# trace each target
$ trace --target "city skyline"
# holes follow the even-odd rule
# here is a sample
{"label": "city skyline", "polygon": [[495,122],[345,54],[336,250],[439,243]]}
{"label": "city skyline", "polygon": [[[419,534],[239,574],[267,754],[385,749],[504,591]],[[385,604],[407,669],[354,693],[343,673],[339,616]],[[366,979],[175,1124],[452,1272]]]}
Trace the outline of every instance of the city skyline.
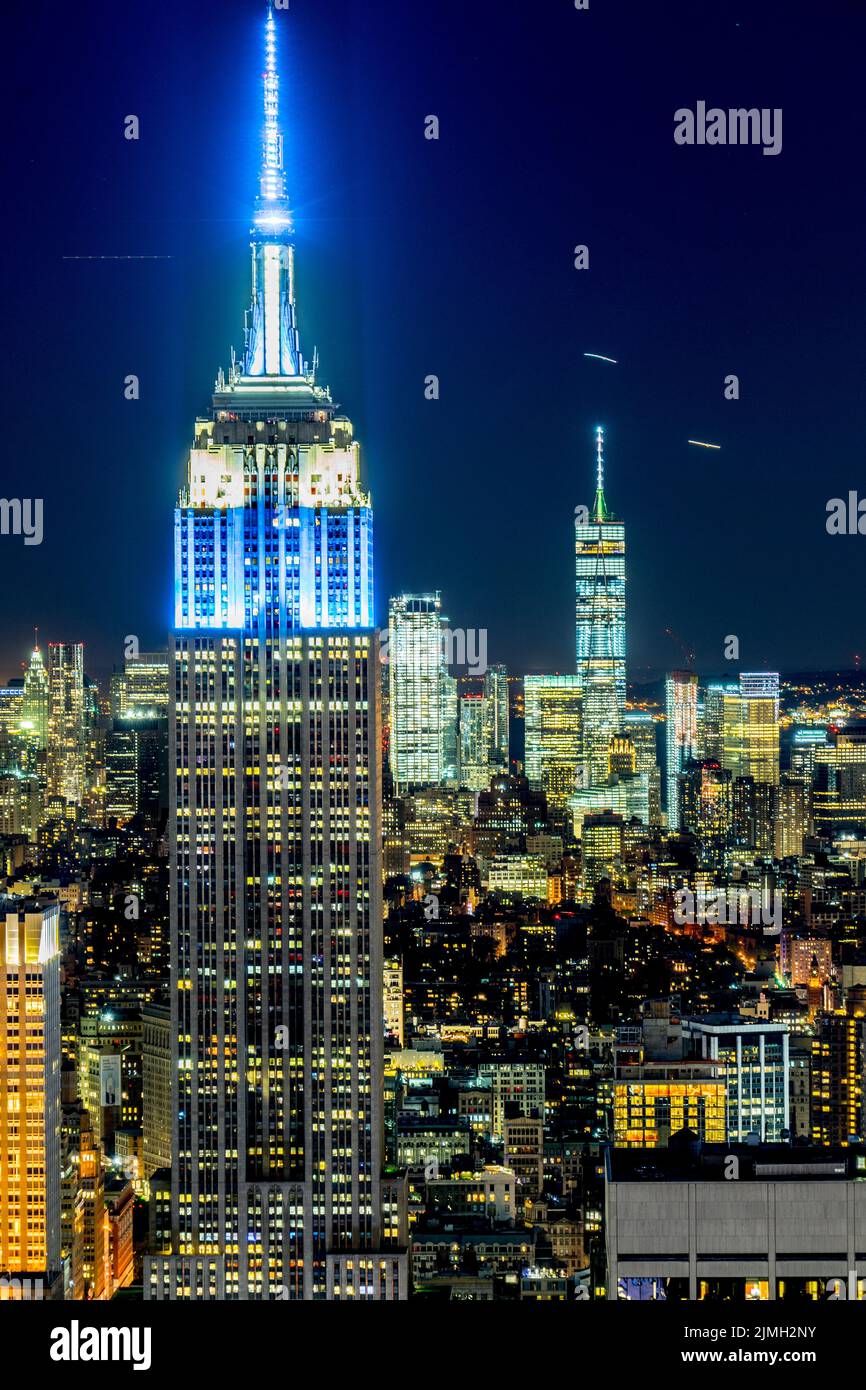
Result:
{"label": "city skyline", "polygon": [[[858,538],[827,535],[825,503],[854,489],[863,402],[855,373],[858,352],[828,322],[853,293],[854,192],[834,181],[836,247],[831,255],[807,189],[819,179],[816,154],[834,107],[817,97],[809,114],[795,89],[792,40],[774,48],[773,80],[757,76],[775,35],[774,12],[709,20],[713,38],[687,82],[679,69],[698,20],[684,7],[659,18],[633,8],[634,45],[612,60],[612,17],[550,13],[534,39],[514,8],[481,6],[444,91],[436,76],[454,9],[428,35],[409,14],[360,20],[347,4],[295,9],[286,36],[288,144],[302,257],[302,311],[322,343],[321,374],[352,400],[381,512],[377,622],[385,622],[388,594],[440,589],[455,625],[488,629],[490,657],[517,671],[570,670],[566,591],[572,509],[591,502],[586,443],[597,420],[605,422],[620,514],[630,526],[630,566],[643,580],[632,600],[631,678],[682,663],[669,629],[697,654],[698,669],[721,672],[724,637],[737,633],[746,667],[787,670],[852,669],[861,642],[842,612],[866,573]],[[116,62],[69,115],[73,149],[97,142],[99,158],[60,173],[61,244],[27,214],[4,232],[16,262],[34,270],[10,287],[10,314],[18,324],[23,392],[9,447],[36,401],[37,361],[55,375],[58,404],[72,441],[62,460],[44,453],[45,537],[40,547],[2,540],[30,605],[11,617],[0,648],[4,679],[16,674],[34,620],[55,640],[84,641],[93,671],[108,672],[132,632],[145,650],[164,644],[170,620],[169,561],[155,499],[172,496],[182,461],[184,421],[204,404],[195,364],[220,343],[226,356],[245,297],[233,253],[244,212],[226,169],[253,170],[257,130],[243,117],[229,121],[187,54],[203,43],[202,72],[218,48],[231,50],[239,96],[252,96],[253,49],[248,34],[225,43],[235,9],[216,5],[202,33],[191,10],[173,12],[171,42],[156,63],[161,101],[136,60],[150,48],[134,14],[111,15]],[[673,114],[694,91],[714,91],[729,70],[743,99],[786,108],[785,147],[775,160],[747,150],[691,151],[673,144]],[[491,349],[513,283],[525,362],[541,372],[561,405],[555,449],[533,438],[527,417],[509,408],[521,369]],[[389,78],[357,123],[319,103],[301,55],[320,50],[325,73],[352,72],[342,90],[367,91],[364,57],[375,51]],[[527,50],[522,115],[497,102],[495,123],[470,81],[477,65],[492,93],[518,44]],[[52,131],[39,107],[31,112],[32,148],[12,169],[25,210],[36,203]],[[505,150],[528,153],[530,140],[539,167],[523,165],[528,188],[504,241],[492,222],[501,205]],[[466,382],[476,376],[496,420],[486,445],[453,438]],[[87,445],[78,365],[93,342],[86,372],[113,446]],[[634,62],[644,24],[671,54],[657,66],[651,96]],[[551,63],[576,62],[582,94],[571,103],[540,75],[542,50]],[[471,371],[454,324],[460,305],[480,304]],[[768,207],[794,208],[804,251],[790,252]],[[526,532],[544,539],[545,566],[514,566],[515,547]],[[218,215],[187,195],[208,172],[227,195]],[[635,145],[617,184],[604,159],[631,124]],[[636,235],[649,194],[640,161],[660,180],[651,237]],[[522,489],[520,457],[545,453],[545,487]],[[454,199],[475,231],[465,248],[439,212]],[[506,488],[481,493],[487,453],[503,462]],[[413,52],[422,77],[415,94],[396,63],[398,48]],[[63,15],[39,46],[48,65],[59,63]],[[416,532],[423,497],[426,529],[454,537],[446,556]],[[413,440],[411,469],[395,455],[383,390],[398,436]],[[106,470],[114,474],[111,507],[88,507]],[[440,93],[441,139],[424,141],[424,120]],[[151,262],[81,261],[64,257],[132,254],[171,257]],[[96,525],[100,541],[83,567],[74,540]],[[123,117],[137,106],[143,124],[139,141],[123,140]],[[104,53],[96,9],[75,20],[94,27],[91,62]],[[561,137],[579,172],[573,186],[553,150]],[[456,513],[429,492],[432,477],[461,499]],[[840,159],[831,141],[820,162],[821,188]],[[142,383],[138,402],[123,400],[123,379],[133,371]],[[590,245],[591,270],[573,270],[576,243]],[[739,373],[741,400],[723,399],[727,373]],[[440,400],[423,399],[427,374],[440,375]],[[695,566],[695,525],[713,528]],[[592,62],[573,25],[592,24]],[[47,315],[60,324],[57,339],[35,333]],[[796,273],[796,317],[781,305]],[[121,324],[108,310],[119,294],[129,303]],[[719,453],[688,446],[690,437],[722,443]],[[158,437],[163,441],[156,462],[140,441]],[[479,190],[467,187],[467,163],[480,169]],[[455,285],[446,310],[440,293],[443,277]],[[795,620],[787,599],[792,581],[801,613]],[[26,49],[31,16],[16,16]],[[57,71],[57,92],[69,91],[70,76]],[[688,210],[689,245],[676,227]],[[470,268],[485,296],[469,295]],[[833,94],[845,116],[845,82]],[[539,196],[552,179],[557,199]],[[207,293],[215,277],[227,293]],[[730,495],[733,512],[713,504]]]}
{"label": "city skyline", "polygon": [[[188,69],[193,15],[181,4],[158,35],[158,85],[138,19],[120,15],[117,67],[92,94],[85,58],[63,148],[114,102],[121,151],[58,174],[59,218],[65,299],[38,207],[21,208],[28,242],[9,302],[27,290],[16,408],[7,413],[12,458],[22,420],[40,467],[17,469],[45,497],[0,499],[7,586],[3,638],[24,660],[0,674],[0,1302],[50,1303],[51,1360],[131,1360],[140,1371],[176,1361],[178,1317],[204,1320],[198,1370],[244,1339],[246,1303],[473,1302],[593,1302],[601,1337],[610,1305],[644,1301],[657,1331],[638,1360],[821,1361],[840,1336],[801,1352],[752,1349],[769,1338],[814,1342],[826,1301],[866,1301],[866,676],[854,651],[866,516],[849,456],[814,459],[819,401],[823,446],[860,437],[856,328],[834,324],[866,211],[835,178],[836,152],[819,161],[837,200],[816,211],[816,142],[835,120],[800,89],[804,51],[819,61],[827,24],[812,44],[751,15],[634,14],[630,34],[604,0],[539,9],[479,0],[453,44],[461,9],[290,0],[217,1]],[[708,1357],[677,1346],[717,1327],[731,1347]],[[835,229],[829,265],[809,279],[823,214]],[[45,151],[38,132],[20,169],[28,189]],[[88,346],[66,344],[54,375],[64,313]],[[184,465],[173,479],[170,456],[183,411]],[[844,368],[827,354],[831,326],[849,346]],[[814,356],[794,385],[790,366],[807,337]],[[44,115],[62,110],[50,57]],[[131,188],[165,190],[143,218]]]}

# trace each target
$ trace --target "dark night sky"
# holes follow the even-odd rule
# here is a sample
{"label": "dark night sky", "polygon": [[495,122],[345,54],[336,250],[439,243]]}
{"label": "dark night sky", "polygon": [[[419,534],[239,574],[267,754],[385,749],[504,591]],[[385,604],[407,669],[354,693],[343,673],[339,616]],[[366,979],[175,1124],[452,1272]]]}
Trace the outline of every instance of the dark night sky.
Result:
{"label": "dark night sky", "polygon": [[[489,656],[518,670],[570,669],[573,661],[573,506],[590,500],[593,425],[607,424],[609,499],[628,524],[630,671],[682,664],[667,626],[696,648],[699,668],[720,669],[724,635],[739,634],[744,668],[848,666],[862,646],[866,537],[828,537],[825,502],[865,484],[866,177],[863,84],[866,5],[849,0],[595,1],[582,13],[568,0],[296,0],[278,19],[287,161],[296,219],[302,343],[359,431],[375,506],[379,616],[391,591],[440,587],[453,625],[489,628]],[[5,23],[3,281],[5,372],[2,494],[45,498],[44,545],[0,537],[3,590],[0,678],[17,673],[35,622],[47,639],[85,640],[93,672],[121,660],[123,635],[137,633],[144,648],[167,639],[173,507],[194,415],[207,409],[214,375],[241,337],[248,292],[248,226],[258,161],[262,19],[260,0],[144,4],[17,4]],[[680,148],[673,141],[673,111],[696,105],[783,107],[783,153],[772,159],[756,148]],[[153,261],[64,261],[63,257],[127,254],[172,257]],[[590,245],[590,271],[573,270],[574,244]],[[741,401],[723,400],[723,377],[740,375]],[[123,400],[126,374],[141,376],[141,401]],[[441,401],[424,401],[426,374],[440,375]],[[123,139],[124,115],[140,116],[141,140]],[[423,140],[424,116],[441,118],[439,143]],[[721,442],[719,454],[687,447],[688,436]],[[617,367],[584,360],[585,350],[618,357]]]}

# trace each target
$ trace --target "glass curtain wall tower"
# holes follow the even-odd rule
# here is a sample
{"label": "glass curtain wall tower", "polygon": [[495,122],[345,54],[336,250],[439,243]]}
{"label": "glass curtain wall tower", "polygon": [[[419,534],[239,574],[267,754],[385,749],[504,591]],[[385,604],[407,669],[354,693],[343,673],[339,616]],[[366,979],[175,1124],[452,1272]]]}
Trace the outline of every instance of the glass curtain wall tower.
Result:
{"label": "glass curtain wall tower", "polygon": [[669,828],[676,833],[682,827],[680,775],[688,762],[698,758],[698,678],[696,673],[689,671],[674,671],[667,675],[665,682],[666,808]]}
{"label": "glass curtain wall tower", "polygon": [[383,1005],[378,644],[374,633],[372,515],[351,426],[301,355],[296,316],[292,218],[284,179],[274,16],[268,10],[265,47],[263,155],[252,229],[252,293],[244,357],[218,376],[210,415],[196,421],[186,484],[175,513],[175,610],[170,701],[172,998],[175,1067],[171,1254],[150,1256],[145,1269],[146,1297],[163,1299],[386,1300],[407,1296],[401,1184],[382,1177]]}
{"label": "glass curtain wall tower", "polygon": [[484,680],[485,713],[487,724],[487,740],[490,752],[490,761],[493,766],[508,771],[510,756],[509,725],[509,701],[507,671],[503,664],[488,665]]}
{"label": "glass curtain wall tower", "polygon": [[601,425],[596,428],[596,494],[590,517],[584,522],[579,513],[575,525],[576,567],[576,654],[578,682],[583,695],[583,762],[588,782],[597,786],[608,777],[608,751],[611,738],[621,730],[626,701],[625,553],[625,526],[609,512],[604,489],[604,434]]}
{"label": "glass curtain wall tower", "polygon": [[525,772],[531,788],[545,792],[549,806],[565,808],[579,785],[578,770],[581,763],[581,746],[583,693],[577,675],[528,676],[524,677],[525,737]]}
{"label": "glass curtain wall tower", "polygon": [[[448,705],[456,702],[456,687],[449,680],[446,659],[446,619],[442,613],[440,593],[404,594],[391,598],[389,606],[388,669],[390,721],[390,763],[395,786],[399,793],[440,783],[446,776],[447,760],[446,756]],[[456,723],[456,709],[450,714]]]}
{"label": "glass curtain wall tower", "polygon": [[87,739],[85,702],[84,649],[81,643],[50,643],[49,648],[48,678],[49,684],[48,728],[48,797],[58,798],[69,806],[79,806],[84,799],[86,788]]}

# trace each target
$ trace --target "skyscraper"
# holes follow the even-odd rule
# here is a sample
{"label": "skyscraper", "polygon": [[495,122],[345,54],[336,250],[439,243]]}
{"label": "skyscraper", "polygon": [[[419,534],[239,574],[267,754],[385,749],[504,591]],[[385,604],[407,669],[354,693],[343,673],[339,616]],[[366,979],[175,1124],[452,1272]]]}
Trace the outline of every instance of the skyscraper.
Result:
{"label": "skyscraper", "polygon": [[137,733],[134,723],[124,727],[118,720],[114,727],[106,733],[104,755],[106,782],[106,795],[105,808],[107,817],[122,824],[132,819],[137,810],[137,760],[136,751]]}
{"label": "skyscraper", "polygon": [[42,815],[42,780],[36,775],[13,768],[6,771],[0,771],[0,835],[24,835],[33,842],[36,838]]}
{"label": "skyscraper", "polygon": [[141,653],[137,656],[127,658],[124,671],[119,713],[121,717],[162,717],[167,713],[169,694],[169,665],[168,654],[164,651]]}
{"label": "skyscraper", "polygon": [[811,1121],[813,1142],[825,1146],[847,1146],[851,1141],[861,1139],[864,1131],[863,1100],[863,1079],[866,1056],[866,1022],[853,1005],[847,1011],[820,1015],[816,1021],[812,1047],[811,1090]]}
{"label": "skyscraper", "polygon": [[685,762],[680,777],[680,808],[682,828],[698,838],[698,862],[701,867],[720,871],[725,868],[726,855],[732,835],[733,815],[731,773],[714,760],[690,760]]}
{"label": "skyscraper", "polygon": [[167,748],[167,728],[165,719],[130,718],[115,720],[105,735],[104,749],[105,783],[105,816],[124,822],[138,814],[144,816],[151,825],[157,824],[168,803],[165,769]]}
{"label": "skyscraper", "polygon": [[575,521],[576,568],[576,653],[578,684],[583,692],[583,761],[588,779],[594,783],[603,782],[608,774],[608,749],[611,737],[620,731],[626,700],[625,555],[625,526],[609,512],[604,491],[604,436],[602,426],[596,428],[596,493],[591,515],[586,521],[580,512]]}
{"label": "skyscraper", "polygon": [[623,719],[623,732],[631,741],[635,749],[635,770],[637,774],[646,773],[648,781],[648,807],[649,823],[653,825],[661,825],[661,773],[658,765],[656,727],[652,715],[644,711],[636,710],[628,710]]}
{"label": "skyscraper", "polygon": [[622,816],[609,810],[590,814],[584,817],[581,833],[581,845],[583,868],[584,896],[587,901],[591,901],[594,889],[602,878],[616,879],[621,868],[624,824]]}
{"label": "skyscraper", "polygon": [[531,788],[544,792],[550,806],[564,808],[580,784],[582,712],[583,692],[577,675],[529,675],[524,678],[525,734],[525,769]]}
{"label": "skyscraper", "polygon": [[810,789],[804,781],[789,774],[781,774],[776,796],[775,817],[775,854],[777,858],[802,855],[805,836],[809,830],[810,810]]}
{"label": "skyscraper", "polygon": [[79,805],[85,797],[88,742],[85,705],[84,665],[84,649],[81,643],[50,643],[49,648],[48,774],[48,796],[61,799],[70,805]]}
{"label": "skyscraper", "polygon": [[406,1296],[399,1183],[382,1179],[383,1140],[381,830],[378,648],[373,627],[372,511],[363,486],[352,428],[301,354],[296,322],[293,229],[283,170],[275,21],[269,10],[266,26],[262,168],[252,228],[252,298],[244,358],[218,376],[211,415],[196,421],[188,480],[175,514],[175,623],[170,704],[172,984],[175,1068],[171,1255],[152,1255],[145,1271],[146,1296],[155,1298],[380,1300]]}
{"label": "skyscraper", "polygon": [[47,746],[49,725],[49,680],[42,653],[37,642],[32,653],[24,677],[22,716],[22,726],[38,751],[44,750]]}
{"label": "skyscraper", "polygon": [[725,698],[738,696],[739,691],[738,686],[731,683],[711,682],[704,690],[702,709],[699,704],[699,743],[703,758],[717,761],[724,764],[724,742]]}
{"label": "skyscraper", "polygon": [[801,780],[810,789],[812,785],[816,767],[816,753],[831,746],[826,726],[799,728],[793,732],[790,750],[790,769],[791,775]]}
{"label": "skyscraper", "polygon": [[759,783],[777,785],[779,781],[780,760],[779,745],[779,673],[740,673],[740,690],[743,702],[743,765],[742,774],[751,776]]}
{"label": "skyscraper", "polygon": [[459,716],[460,738],[460,781],[462,786],[472,791],[481,791],[489,787],[492,773],[489,758],[490,751],[487,739],[488,728],[486,714],[486,698],[479,693],[467,693],[460,696]]}
{"label": "skyscraper", "polygon": [[459,778],[460,751],[459,746],[459,703],[457,679],[444,667],[440,676],[440,694],[439,705],[441,752],[441,779],[456,788]]}
{"label": "skyscraper", "polygon": [[730,692],[726,689],[722,696],[722,760],[735,777],[752,777],[757,784],[777,785],[779,780],[779,675],[775,673],[741,673],[738,687]]}
{"label": "skyscraper", "polygon": [[825,834],[862,826],[866,819],[866,723],[851,723],[835,734],[833,743],[826,747],[816,746],[814,753],[815,785],[814,794],[814,820],[816,831]]}
{"label": "skyscraper", "polygon": [[509,733],[509,699],[506,667],[500,663],[487,666],[484,679],[485,715],[487,722],[487,739],[490,752],[490,762],[500,770],[507,771],[509,767],[510,754]]}
{"label": "skyscraper", "polygon": [[2,1101],[0,1108],[0,1269],[6,1277],[0,1283],[0,1299],[51,1297],[60,1276],[61,1237],[60,1072],[61,1065],[59,905],[3,896],[0,900],[0,1073]]}
{"label": "skyscraper", "polygon": [[444,627],[440,593],[404,594],[391,598],[389,606],[388,662],[390,721],[390,763],[396,790],[400,792],[438,783],[445,777],[448,737],[446,716],[453,701],[453,719],[456,727],[456,686],[449,678],[445,658]]}
{"label": "skyscraper", "polygon": [[143,1176],[148,1179],[157,1169],[170,1167],[173,1129],[172,1112],[172,1045],[171,1010],[160,998],[142,1009],[142,1094]]}
{"label": "skyscraper", "polygon": [[697,709],[698,679],[696,673],[689,671],[675,671],[668,674],[665,681],[666,808],[669,828],[676,832],[681,826],[680,787],[679,777],[686,763],[698,757]]}

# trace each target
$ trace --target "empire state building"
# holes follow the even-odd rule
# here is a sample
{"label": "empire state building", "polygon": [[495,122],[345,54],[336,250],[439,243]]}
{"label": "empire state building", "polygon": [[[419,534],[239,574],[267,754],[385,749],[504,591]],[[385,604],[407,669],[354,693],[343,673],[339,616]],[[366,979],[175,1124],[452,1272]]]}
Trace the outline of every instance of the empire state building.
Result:
{"label": "empire state building", "polygon": [[217,378],[211,413],[198,420],[174,523],[175,605],[170,723],[173,1084],[174,1127],[170,1217],[146,1264],[145,1293],[150,1299],[389,1300],[407,1297],[405,1197],[401,1181],[383,1177],[381,810],[378,644],[373,626],[373,519],[352,427],[302,354],[297,324],[293,226],[284,177],[274,16],[269,9],[265,28],[264,121],[260,183],[251,229],[252,289],[244,356]]}

